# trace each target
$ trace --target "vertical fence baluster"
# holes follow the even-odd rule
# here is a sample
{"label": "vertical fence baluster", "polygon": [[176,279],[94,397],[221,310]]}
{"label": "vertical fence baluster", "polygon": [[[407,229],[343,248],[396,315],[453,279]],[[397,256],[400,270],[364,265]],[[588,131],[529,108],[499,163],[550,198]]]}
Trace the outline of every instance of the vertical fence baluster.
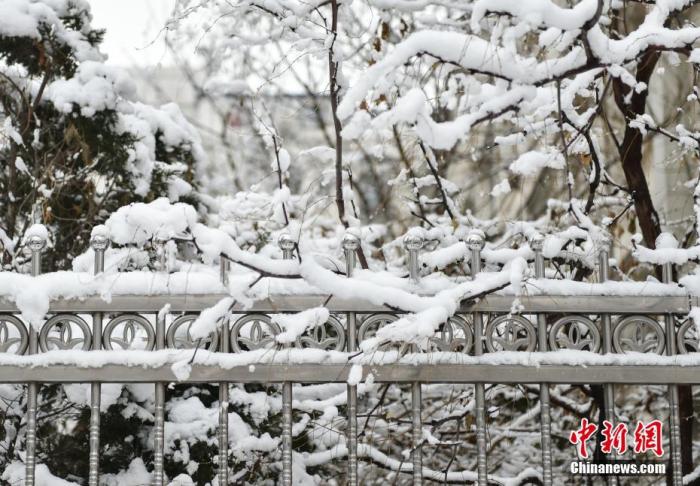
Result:
{"label": "vertical fence baluster", "polygon": [[[292,446],[293,437],[292,433],[293,419],[293,409],[292,405],[293,401],[292,382],[287,381],[283,382],[282,405],[283,420],[282,433],[282,446],[283,444],[282,456],[283,468],[282,481],[283,486],[291,486],[293,477],[292,474],[293,463]],[[283,258],[287,260],[292,259],[295,243],[289,234],[282,234],[279,239],[278,243],[283,252]]]}
{"label": "vertical fence baluster", "polygon": [[[487,451],[486,426],[485,393],[485,388],[483,383],[475,383],[475,396],[476,410],[475,410],[477,434],[477,482],[479,486],[486,486],[488,481],[487,460],[486,449]],[[472,232],[467,239],[467,245],[471,252],[471,265],[470,263],[472,277],[475,277],[481,270],[481,251],[485,244],[484,234],[480,232]],[[474,351],[476,356],[481,356],[483,353],[483,325],[481,313],[475,312],[473,316],[474,328]]]}
{"label": "vertical fence baluster", "polygon": [[[599,259],[599,281],[604,282],[608,280],[609,276],[609,254],[611,242],[608,238],[601,238],[600,242]],[[614,385],[610,383],[603,385],[603,397],[606,419],[615,423],[615,398]],[[608,354],[613,352],[612,336],[613,336],[611,317],[607,314],[602,314],[601,318],[603,337],[603,353]],[[617,486],[618,482],[617,476],[608,476],[608,483],[612,486]]]}
{"label": "vertical fence baluster", "polygon": [[[413,482],[414,486],[418,486],[422,484],[422,450],[421,448],[423,439],[422,426],[422,391],[420,382],[414,382],[411,384],[412,394],[412,444]],[[415,285],[420,280],[418,254],[424,243],[423,238],[417,235],[407,235],[404,240],[404,246],[409,254],[409,267],[410,279]],[[418,352],[418,347],[414,346],[414,351]]]}
{"label": "vertical fence baluster", "polygon": [[[154,486],[164,486],[164,435],[165,415],[164,411],[166,384],[162,382],[156,382],[155,387],[154,456],[154,465],[153,482]],[[156,350],[160,350],[165,349],[166,323],[167,313],[162,311],[157,314],[156,321]],[[161,271],[168,272],[168,257],[166,250],[165,242],[159,242],[158,248],[159,266]]]}
{"label": "vertical fence baluster", "polygon": [[[672,384],[668,386],[670,412],[669,416],[670,432],[670,443],[672,475],[672,482],[674,486],[682,486],[682,480],[681,444],[680,431],[680,417],[679,402],[678,385]],[[666,340],[665,341],[667,355],[671,356],[676,354],[676,334],[674,318],[671,314],[664,315]],[[662,282],[671,284],[673,268],[671,263],[665,263],[662,267]]]}
{"label": "vertical fence baluster", "polygon": [[[553,484],[552,470],[552,451],[551,428],[550,399],[549,387],[547,383],[540,383],[541,430],[541,440],[543,472],[543,485],[550,486]],[[544,237],[540,234],[535,234],[530,240],[530,247],[535,253],[535,272],[536,278],[545,278],[545,264],[542,252],[544,241]],[[546,316],[543,314],[537,314],[538,332],[538,352],[547,352],[547,333]]]}
{"label": "vertical fence baluster", "polygon": [[[218,476],[218,482],[219,486],[226,486],[228,483],[228,421],[229,399],[229,382],[219,382],[219,403],[218,458],[219,465]],[[221,327],[219,351],[226,354],[230,351],[229,330],[229,324],[228,319],[225,319]],[[221,256],[220,265],[220,280],[224,286],[228,286],[228,273],[230,269],[230,262]]]}
{"label": "vertical fence baluster", "polygon": [[[89,486],[99,486],[99,460],[100,442],[101,384],[97,382],[92,382],[91,387],[90,419],[89,430]],[[94,274],[97,275],[104,271],[105,251],[109,244],[109,239],[105,236],[97,233],[92,235],[90,243],[95,255],[94,262]],[[93,314],[92,350],[97,350],[101,349],[102,343],[102,313],[98,312]]]}
{"label": "vertical fence baluster", "polygon": [[[39,383],[35,382],[28,383],[27,404],[26,458],[25,465],[25,486],[35,486],[35,481],[37,430],[37,413],[38,403]],[[46,245],[46,240],[42,237],[36,234],[28,238],[28,245],[31,251],[31,275],[37,277],[41,272],[41,254]],[[29,333],[28,354],[38,354],[38,332],[31,323],[29,326]]]}
{"label": "vertical fence baluster", "polygon": [[[355,486],[358,484],[358,462],[357,443],[358,437],[357,414],[357,387],[354,385],[347,385],[347,431],[348,465],[348,485]],[[346,263],[346,275],[349,279],[352,276],[355,265],[356,252],[360,246],[360,242],[358,238],[350,233],[346,233],[342,242]],[[356,312],[348,312],[346,317],[347,319],[347,352],[352,353],[357,351],[357,343]]]}
{"label": "vertical fence baluster", "polygon": [[[155,385],[155,400],[154,463],[153,484],[156,486],[164,486],[164,426],[165,418],[164,414],[165,396],[165,383],[158,381]],[[165,323],[166,316],[163,313],[159,313],[156,322],[156,350],[164,349]]]}

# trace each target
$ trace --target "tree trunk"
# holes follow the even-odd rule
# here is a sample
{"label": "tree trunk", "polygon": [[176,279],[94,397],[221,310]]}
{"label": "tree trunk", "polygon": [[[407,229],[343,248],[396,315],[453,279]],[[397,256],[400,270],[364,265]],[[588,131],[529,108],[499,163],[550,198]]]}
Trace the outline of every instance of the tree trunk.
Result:
{"label": "tree trunk", "polygon": [[[633,92],[630,97],[630,102],[626,104],[625,99],[631,89],[618,78],[613,81],[613,85],[616,103],[625,118],[626,127],[623,140],[618,150],[628,187],[631,192],[637,217],[644,240],[644,244],[649,248],[655,248],[655,242],[660,232],[660,222],[651,197],[642,165],[643,153],[642,154],[643,135],[639,130],[629,125],[639,116],[645,113],[647,97],[649,92],[648,88],[640,92]],[[638,83],[644,83],[648,86],[651,75],[659,58],[659,52],[651,51],[643,55],[639,62],[636,79]]]}
{"label": "tree trunk", "polygon": [[[647,89],[629,94],[630,89],[618,78],[613,81],[615,101],[625,118],[626,127],[623,140],[619,148],[619,153],[628,188],[631,192],[637,217],[645,246],[655,248],[656,239],[661,232],[660,221],[652,200],[642,165],[643,155],[642,148],[643,134],[629,124],[645,112],[650,80],[660,55],[658,51],[649,51],[642,56],[638,64],[636,81],[647,85]],[[690,386],[679,386],[679,395],[681,450],[682,473],[686,475],[693,471],[692,448],[694,417],[692,391]],[[625,96],[630,96],[629,103],[625,102]]]}

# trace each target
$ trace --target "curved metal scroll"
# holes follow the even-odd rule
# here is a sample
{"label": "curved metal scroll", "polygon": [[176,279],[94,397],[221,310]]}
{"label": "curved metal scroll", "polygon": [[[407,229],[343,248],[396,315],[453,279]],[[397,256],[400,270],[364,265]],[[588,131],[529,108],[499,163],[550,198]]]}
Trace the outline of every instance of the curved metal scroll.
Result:
{"label": "curved metal scroll", "polygon": [[677,343],[678,351],[682,354],[687,354],[691,352],[700,352],[700,330],[699,328],[692,319],[688,319],[683,322],[679,328],[677,336]]}
{"label": "curved metal scroll", "polygon": [[599,329],[593,321],[583,316],[571,315],[559,319],[550,327],[549,336],[550,349],[554,351],[561,349],[565,349],[582,350],[594,352],[598,352],[601,347],[601,337]]}
{"label": "curved metal scroll", "polygon": [[[374,337],[381,328],[397,320],[396,316],[392,314],[382,313],[372,314],[364,319],[358,331],[358,335],[357,342],[360,343],[366,340],[366,339]],[[380,349],[386,349],[390,345],[380,346]]]}
{"label": "curved metal scroll", "polygon": [[155,344],[155,333],[153,327],[149,321],[142,316],[134,314],[125,314],[113,318],[105,327],[103,333],[103,342],[105,349],[110,350],[114,349],[114,345],[118,345],[121,349],[152,350]]}
{"label": "curved metal scroll", "polygon": [[274,348],[276,345],[275,336],[279,334],[280,330],[277,324],[271,321],[269,316],[262,314],[249,314],[242,317],[235,322],[231,330],[231,346],[234,352],[239,352],[265,348]]}
{"label": "curved metal scroll", "polygon": [[526,318],[516,315],[502,315],[490,320],[486,326],[485,333],[486,347],[490,352],[503,351],[533,351],[536,346],[536,332],[534,326]]}
{"label": "curved metal scroll", "polygon": [[[190,333],[191,326],[197,319],[197,315],[185,314],[175,319],[170,325],[166,334],[166,342],[168,347],[178,349],[191,349],[197,347],[197,340],[193,339]],[[215,351],[218,344],[218,333],[215,329],[206,339],[202,339],[200,345],[210,351]]]}
{"label": "curved metal scroll", "polygon": [[345,349],[345,330],[341,322],[337,317],[330,315],[328,320],[322,325],[310,329],[303,335],[298,338],[296,342],[296,346],[302,348],[315,348],[319,349],[341,351]]}
{"label": "curved metal scroll", "polygon": [[0,353],[11,353],[19,355],[23,354],[26,350],[28,346],[28,333],[27,329],[22,321],[16,317],[11,315],[0,315]]}
{"label": "curved metal scroll", "polygon": [[473,334],[468,321],[464,318],[460,316],[453,316],[437,330],[435,335],[429,339],[429,351],[461,352],[465,353],[469,353],[473,345]]}
{"label": "curved metal scroll", "polygon": [[646,316],[638,315],[633,315],[622,318],[618,321],[613,332],[613,345],[615,350],[620,353],[626,353],[633,352],[663,354],[664,350],[665,340],[664,332],[662,327],[657,321]]}
{"label": "curved metal scroll", "polygon": [[[41,330],[39,336],[39,343],[41,350],[45,352],[54,349],[67,350],[79,348],[83,350],[90,350],[92,342],[92,335],[90,327],[85,320],[76,315],[70,314],[58,314],[46,321]],[[75,334],[76,329],[81,333]]]}

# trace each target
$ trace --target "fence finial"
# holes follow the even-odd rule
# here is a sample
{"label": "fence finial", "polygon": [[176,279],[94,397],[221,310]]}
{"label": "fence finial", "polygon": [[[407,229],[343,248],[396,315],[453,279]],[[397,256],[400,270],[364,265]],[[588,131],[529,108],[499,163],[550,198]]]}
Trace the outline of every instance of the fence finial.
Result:
{"label": "fence finial", "polygon": [[293,251],[295,247],[295,242],[289,233],[284,233],[279,236],[278,241],[278,245],[283,252],[283,259],[291,259],[293,256]]}
{"label": "fence finial", "polygon": [[343,249],[345,254],[346,266],[346,275],[351,278],[355,265],[356,252],[360,247],[360,239],[355,235],[349,232],[346,232],[343,238],[341,245]]}
{"label": "fence finial", "polygon": [[424,246],[424,238],[416,232],[409,232],[403,239],[404,248],[409,252],[409,271],[411,280],[416,283],[419,281],[419,265],[418,256],[419,250]]}
{"label": "fence finial", "polygon": [[529,245],[532,250],[536,252],[541,252],[543,249],[545,238],[541,233],[535,233],[530,236],[529,241]]}
{"label": "fence finial", "polygon": [[30,227],[25,237],[27,245],[32,252],[40,252],[46,247],[48,236],[46,229],[43,225],[35,224]]}
{"label": "fence finial", "polygon": [[423,246],[424,242],[424,238],[416,233],[410,233],[405,236],[403,240],[404,248],[409,251],[415,251],[420,250]]}
{"label": "fence finial", "polygon": [[470,250],[477,250],[481,251],[485,245],[485,236],[482,230],[474,229],[469,234],[467,237],[466,242],[467,245]]}
{"label": "fence finial", "polygon": [[90,240],[90,244],[91,248],[95,251],[103,251],[107,249],[110,243],[110,241],[106,234],[99,233],[92,233]]}
{"label": "fence finial", "polygon": [[346,252],[351,251],[357,251],[360,247],[360,239],[352,233],[348,232],[344,236],[342,242],[342,247]]}
{"label": "fence finial", "polygon": [[27,241],[29,247],[32,252],[40,252],[45,248],[46,244],[46,240],[40,236],[34,235],[29,237]]}
{"label": "fence finial", "polygon": [[109,245],[110,241],[105,228],[102,226],[97,226],[92,230],[90,241],[90,245],[93,250],[95,255],[94,266],[94,273],[97,274],[104,271],[105,256],[105,252]]}

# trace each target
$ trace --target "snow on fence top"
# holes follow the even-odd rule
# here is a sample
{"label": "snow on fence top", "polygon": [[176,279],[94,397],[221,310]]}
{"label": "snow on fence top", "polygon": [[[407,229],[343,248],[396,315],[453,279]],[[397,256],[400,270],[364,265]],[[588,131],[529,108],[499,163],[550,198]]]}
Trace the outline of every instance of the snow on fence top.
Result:
{"label": "snow on fence top", "polygon": [[[198,222],[196,210],[186,204],[169,202],[163,198],[147,204],[139,203],[123,207],[93,231],[92,247],[73,261],[73,270],[31,275],[9,272],[0,272],[0,296],[15,304],[27,321],[37,326],[48,312],[52,300],[99,297],[108,302],[116,295],[218,295],[222,300],[208,312],[203,312],[193,331],[205,337],[219,319],[234,303],[243,308],[249,307],[257,300],[293,295],[325,295],[389,308],[407,314],[385,328],[364,345],[371,347],[382,341],[409,341],[425,339],[442,323],[456,313],[462,303],[477,300],[489,294],[515,296],[700,296],[700,279],[695,275],[683,276],[678,283],[615,281],[578,281],[558,278],[553,269],[536,279],[528,264],[538,251],[548,259],[575,259],[594,269],[601,250],[607,255],[607,242],[588,242],[575,246],[566,245],[572,240],[590,238],[585,231],[575,228],[545,236],[532,232],[528,242],[517,248],[496,248],[486,244],[481,232],[471,232],[464,241],[432,241],[433,248],[425,248],[433,235],[418,228],[407,235],[404,244],[415,257],[415,275],[408,279],[405,268],[388,268],[357,269],[349,279],[336,252],[318,252],[309,241],[296,241],[282,232],[287,259],[281,259],[279,248],[269,244],[256,253],[241,249],[230,234]],[[635,255],[643,261],[658,264],[683,263],[697,258],[697,248],[680,249],[671,235],[662,234],[655,251],[638,246]],[[49,236],[44,226],[33,225],[24,240],[37,259]],[[486,267],[472,277],[447,273],[445,269],[451,265],[467,266],[475,251]],[[299,332],[309,326],[291,318],[282,335],[294,340]],[[361,242],[349,233],[342,245],[347,260]],[[233,263],[224,284],[221,279],[220,261]],[[104,254],[104,270],[96,273],[94,265],[96,252]],[[183,257],[182,244],[194,247],[196,256]],[[307,312],[310,321],[317,321],[319,310]],[[108,238],[119,246],[108,248]],[[298,258],[291,258],[296,250]]]}

